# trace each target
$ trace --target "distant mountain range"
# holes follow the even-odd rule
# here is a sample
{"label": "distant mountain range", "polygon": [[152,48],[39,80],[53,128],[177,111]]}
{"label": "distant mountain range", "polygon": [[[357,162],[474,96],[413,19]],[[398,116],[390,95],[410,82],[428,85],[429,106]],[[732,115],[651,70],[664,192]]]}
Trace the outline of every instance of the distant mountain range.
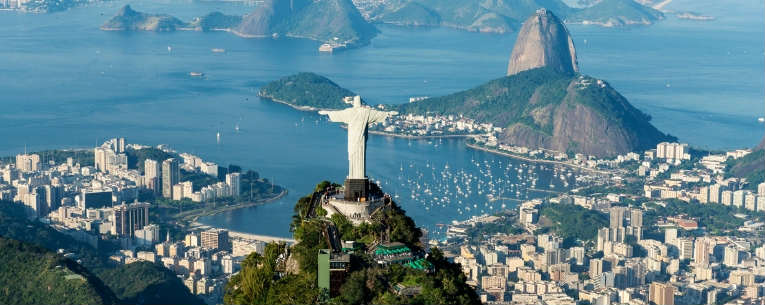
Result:
{"label": "distant mountain range", "polygon": [[284,36],[309,39],[329,43],[335,46],[352,47],[368,43],[379,31],[361,16],[350,0],[324,0],[320,1],[304,0],[266,0],[257,6],[254,11],[244,16],[233,16],[215,12],[196,18],[190,22],[185,22],[175,17],[164,14],[153,14],[138,12],[127,5],[120,9],[117,14],[101,26],[101,30],[128,31],[174,31],[179,30],[210,31],[219,30],[232,32],[243,37],[275,37]]}
{"label": "distant mountain range", "polygon": [[568,6],[560,0],[520,0],[516,1],[494,0],[467,0],[463,1],[443,0],[355,0],[356,4],[370,21],[374,22],[410,26],[446,26],[470,31],[502,33],[516,31],[524,19],[538,9],[545,8],[554,12],[562,18],[567,23],[593,24],[610,27],[639,24],[651,24],[663,18],[663,14],[655,9],[639,4],[632,0],[603,0],[592,6],[583,8],[574,8]]}

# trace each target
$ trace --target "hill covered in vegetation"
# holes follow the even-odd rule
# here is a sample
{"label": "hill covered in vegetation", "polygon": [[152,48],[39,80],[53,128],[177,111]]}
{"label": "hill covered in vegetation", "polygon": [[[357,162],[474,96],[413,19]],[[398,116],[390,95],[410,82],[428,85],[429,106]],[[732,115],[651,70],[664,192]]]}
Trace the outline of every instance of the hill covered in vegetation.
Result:
{"label": "hill covered in vegetation", "polygon": [[[353,304],[480,304],[474,290],[465,283],[466,279],[459,266],[449,262],[438,249],[431,249],[420,262],[430,268],[417,269],[404,264],[379,265],[374,258],[374,246],[381,242],[397,242],[404,245],[414,253],[425,253],[419,240],[422,233],[400,207],[390,200],[386,201],[386,208],[373,215],[373,222],[354,225],[339,213],[326,218],[326,211],[314,204],[322,193],[338,186],[326,181],[319,184],[311,195],[302,198],[296,203],[291,228],[297,243],[290,247],[280,244],[268,244],[262,256],[254,252],[243,262],[241,271],[230,280],[224,299],[225,304],[308,304],[322,303]],[[319,289],[317,282],[319,264],[317,256],[320,249],[330,249],[332,232],[336,232],[342,240],[356,241],[356,247],[342,250],[350,256],[350,264],[346,275],[337,295],[331,297],[327,291]],[[420,288],[420,292],[412,295],[398,295],[392,291],[397,284]],[[371,184],[373,194],[381,192],[377,186]]]}
{"label": "hill covered in vegetation", "polygon": [[749,189],[756,189],[759,183],[765,182],[765,137],[759,145],[753,148],[751,153],[739,159],[728,159],[726,166],[726,173],[731,176],[747,179]]}
{"label": "hill covered in vegetation", "polygon": [[[77,288],[77,299],[73,299],[72,304],[91,304],[90,299],[99,304],[165,304],[169,303],[186,304],[203,304],[203,302],[191,293],[180,280],[162,265],[147,263],[138,263],[115,266],[109,263],[107,256],[116,249],[105,244],[96,249],[87,244],[82,243],[41,223],[27,220],[25,213],[20,204],[0,200],[0,238],[14,241],[3,245],[1,251],[9,251],[9,260],[14,254],[15,250],[7,250],[5,246],[35,252],[47,261],[46,265],[36,266],[42,272],[47,271],[52,263],[54,268],[69,275],[76,274],[82,276],[90,285],[69,288]],[[68,299],[60,299],[50,302],[42,294],[49,293],[47,286],[29,286],[21,299],[9,293],[4,294],[0,287],[0,304],[25,304],[24,300],[29,300],[29,304],[64,304]],[[76,255],[77,263],[52,256],[52,252],[60,249]],[[59,268],[54,267],[60,264],[66,264]],[[54,273],[45,276],[55,277]],[[42,281],[47,279],[41,278],[35,280]],[[18,281],[26,285],[27,281]],[[72,273],[64,271],[64,267]]]}
{"label": "hill covered in vegetation", "polygon": [[351,91],[341,87],[329,79],[314,73],[305,72],[285,77],[262,86],[258,94],[262,98],[284,103],[299,109],[305,110],[328,109],[339,109],[348,108],[347,104],[343,102],[343,97],[356,95]]}
{"label": "hill covered in vegetation", "polygon": [[452,115],[463,116],[482,122],[505,128],[499,139],[501,143],[535,148],[539,147],[564,152],[583,153],[598,156],[610,156],[648,149],[663,141],[671,141],[676,139],[661,132],[649,123],[650,117],[633,106],[605,81],[579,74],[561,73],[548,68],[537,68],[494,80],[471,89],[449,95],[401,105],[396,109],[401,113]]}
{"label": "hill covered in vegetation", "polygon": [[74,261],[49,250],[40,247],[14,240],[0,237],[0,286],[0,303],[5,304],[113,304],[117,302],[116,296],[95,276],[86,269]]}

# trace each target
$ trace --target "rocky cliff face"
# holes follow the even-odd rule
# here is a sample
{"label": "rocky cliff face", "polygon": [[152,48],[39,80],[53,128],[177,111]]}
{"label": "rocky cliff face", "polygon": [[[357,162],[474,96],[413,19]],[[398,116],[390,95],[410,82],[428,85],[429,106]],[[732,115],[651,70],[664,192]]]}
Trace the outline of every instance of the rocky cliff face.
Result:
{"label": "rocky cliff face", "polygon": [[570,35],[560,19],[547,9],[540,9],[525,21],[519,33],[509,61],[507,75],[513,75],[523,71],[541,67],[548,67],[563,73],[573,73],[578,72],[576,54],[573,42]]}
{"label": "rocky cliff face", "polygon": [[[529,120],[522,120],[510,126],[500,137],[500,141],[507,144],[531,147],[541,147],[563,152],[576,152],[599,156],[612,156],[647,149],[664,140],[672,140],[673,138],[662,133],[649,123],[650,118],[629,104],[626,99],[604,82],[587,77],[580,77],[571,81],[566,89],[565,95],[558,105],[531,110],[533,124],[528,124]],[[534,125],[545,127],[548,123],[549,133],[543,132],[544,128],[535,130]],[[548,117],[550,121],[541,121],[540,118]]]}

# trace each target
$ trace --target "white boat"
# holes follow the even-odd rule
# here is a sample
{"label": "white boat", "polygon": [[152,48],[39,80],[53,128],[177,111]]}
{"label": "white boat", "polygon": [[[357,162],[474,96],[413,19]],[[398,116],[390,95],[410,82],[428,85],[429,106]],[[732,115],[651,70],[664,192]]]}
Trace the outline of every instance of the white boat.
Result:
{"label": "white boat", "polygon": [[204,73],[202,72],[190,72],[189,75],[193,77],[200,77],[204,75]]}
{"label": "white boat", "polygon": [[214,53],[224,53],[226,50],[222,48],[214,48],[210,50]]}

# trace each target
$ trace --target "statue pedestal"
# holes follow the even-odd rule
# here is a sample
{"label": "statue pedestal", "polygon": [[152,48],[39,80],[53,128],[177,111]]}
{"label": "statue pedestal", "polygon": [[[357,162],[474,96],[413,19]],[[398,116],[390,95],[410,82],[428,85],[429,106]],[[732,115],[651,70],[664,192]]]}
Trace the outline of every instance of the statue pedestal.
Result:
{"label": "statue pedestal", "polygon": [[346,179],[344,185],[344,199],[347,201],[368,201],[369,180],[366,178],[363,179]]}

